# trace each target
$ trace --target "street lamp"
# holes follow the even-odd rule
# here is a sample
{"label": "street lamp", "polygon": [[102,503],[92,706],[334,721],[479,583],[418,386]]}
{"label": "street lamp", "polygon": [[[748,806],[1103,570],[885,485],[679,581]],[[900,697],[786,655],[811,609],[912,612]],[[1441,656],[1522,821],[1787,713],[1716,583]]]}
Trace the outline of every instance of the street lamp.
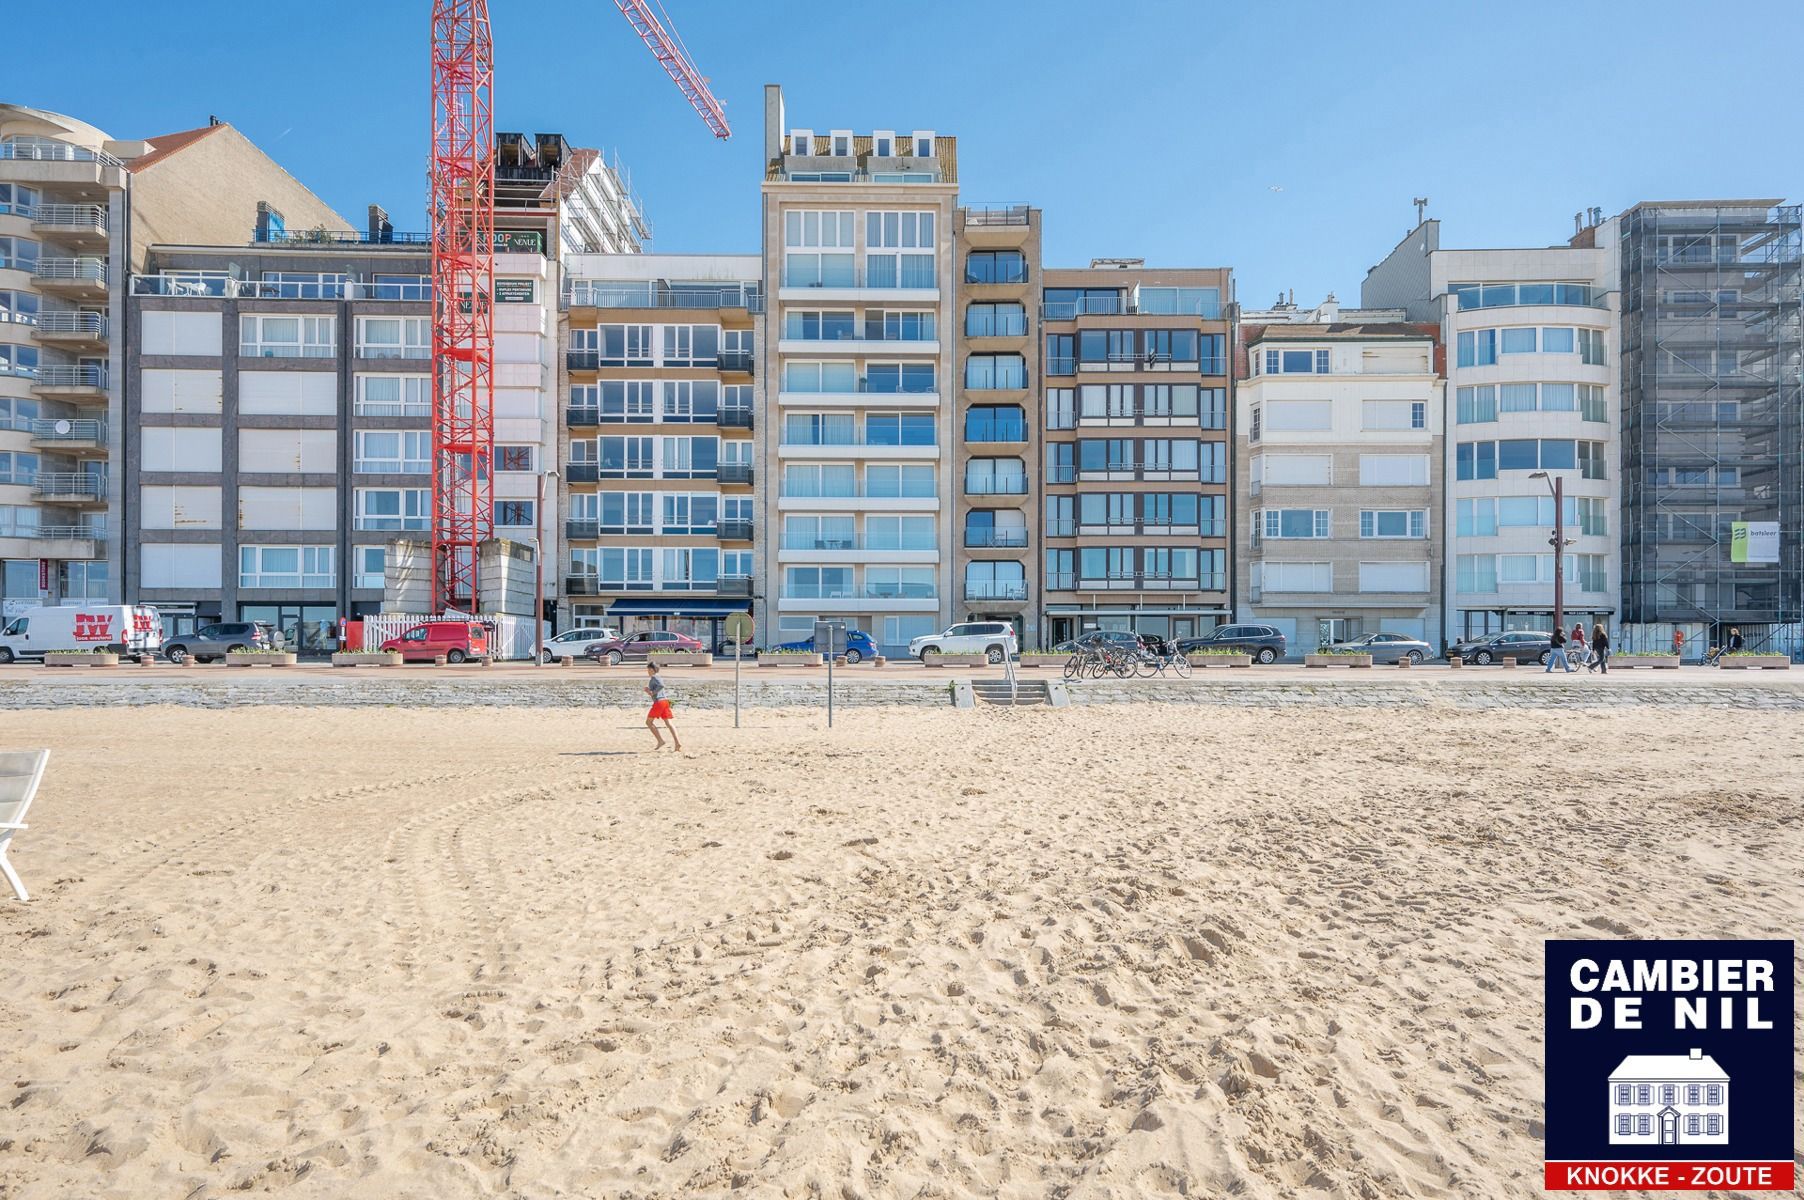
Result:
{"label": "street lamp", "polygon": [[534,669],[545,666],[545,640],[543,636],[543,607],[544,579],[542,546],[544,525],[543,519],[545,480],[559,478],[557,469],[545,469],[535,477],[535,532],[533,540],[535,555],[535,607],[533,612],[534,648]]}
{"label": "street lamp", "polygon": [[1553,547],[1555,572],[1554,585],[1553,618],[1556,629],[1563,630],[1563,562],[1565,546],[1571,543],[1564,536],[1563,513],[1563,479],[1545,471],[1538,471],[1530,474],[1529,478],[1541,478],[1548,481],[1555,505],[1555,526],[1549,542]]}

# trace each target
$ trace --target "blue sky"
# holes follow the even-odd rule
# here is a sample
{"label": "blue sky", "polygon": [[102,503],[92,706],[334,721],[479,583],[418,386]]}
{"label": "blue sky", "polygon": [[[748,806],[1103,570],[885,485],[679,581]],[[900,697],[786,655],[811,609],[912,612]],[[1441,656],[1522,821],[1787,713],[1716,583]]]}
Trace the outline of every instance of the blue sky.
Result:
{"label": "blue sky", "polygon": [[[1083,265],[1093,256],[1142,256],[1155,265],[1233,266],[1242,303],[1264,306],[1284,287],[1311,301],[1330,289],[1353,301],[1364,273],[1413,225],[1412,197],[1426,195],[1449,246],[1544,244],[1563,239],[1580,207],[1618,211],[1639,199],[1717,196],[1804,198],[1795,79],[1775,58],[1804,35],[1804,3],[1670,2],[1365,4],[927,0],[896,7],[845,0],[663,0],[736,127],[731,143],[712,139],[608,0],[490,0],[497,42],[497,127],[557,133],[622,154],[654,224],[658,251],[756,250],[762,84],[783,83],[792,127],[930,128],[960,137],[961,196],[968,202],[1028,201],[1043,208],[1047,264]],[[9,54],[0,99],[68,112],[125,138],[194,127],[215,113],[236,125],[357,225],[368,202],[385,204],[399,229],[423,229],[429,0],[317,0],[261,22],[238,0],[93,0],[78,72],[61,52]],[[4,18],[12,47],[69,46],[67,16],[53,6],[20,4]]]}

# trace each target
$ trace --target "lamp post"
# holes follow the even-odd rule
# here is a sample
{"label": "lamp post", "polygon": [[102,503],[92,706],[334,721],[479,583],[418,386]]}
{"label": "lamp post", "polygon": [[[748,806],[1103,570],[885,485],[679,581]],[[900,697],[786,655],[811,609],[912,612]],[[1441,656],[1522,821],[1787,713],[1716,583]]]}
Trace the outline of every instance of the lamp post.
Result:
{"label": "lamp post", "polygon": [[1563,478],[1544,471],[1531,473],[1530,478],[1541,478],[1548,481],[1555,505],[1555,517],[1553,534],[1549,541],[1553,547],[1555,572],[1554,584],[1553,617],[1555,628],[1563,631],[1563,558],[1567,540],[1564,536],[1563,513]]}
{"label": "lamp post", "polygon": [[544,526],[543,515],[545,484],[547,478],[557,479],[558,473],[554,468],[540,471],[535,478],[535,533],[534,537],[535,565],[535,607],[533,612],[534,648],[534,669],[545,666],[543,627],[544,572],[543,567],[543,538]]}

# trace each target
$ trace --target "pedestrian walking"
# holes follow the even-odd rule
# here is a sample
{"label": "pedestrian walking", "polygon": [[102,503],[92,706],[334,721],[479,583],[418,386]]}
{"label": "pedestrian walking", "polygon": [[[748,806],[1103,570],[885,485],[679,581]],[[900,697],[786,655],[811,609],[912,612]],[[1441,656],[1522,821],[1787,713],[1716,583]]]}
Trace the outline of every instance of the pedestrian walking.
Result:
{"label": "pedestrian walking", "polygon": [[1599,622],[1594,627],[1591,638],[1592,654],[1592,662],[1587,664],[1587,670],[1597,669],[1606,674],[1608,670],[1607,663],[1610,645],[1609,636],[1603,624]]}
{"label": "pedestrian walking", "polygon": [[1556,664],[1569,674],[1574,670],[1569,660],[1566,648],[1567,639],[1563,629],[1556,627],[1550,635],[1551,649],[1544,673],[1550,673]]}
{"label": "pedestrian walking", "polygon": [[1569,640],[1571,660],[1574,666],[1579,665],[1585,665],[1588,670],[1590,665],[1587,650],[1585,631],[1582,622],[1576,622]]}
{"label": "pedestrian walking", "polygon": [[644,690],[651,699],[651,705],[646,718],[646,727],[653,732],[658,748],[663,748],[664,740],[655,723],[662,719],[666,731],[670,733],[673,748],[677,751],[681,750],[680,742],[672,724],[672,701],[663,694],[667,688],[659,673],[657,663],[647,662],[648,681]]}
{"label": "pedestrian walking", "polygon": [[1676,657],[1682,655],[1683,646],[1685,638],[1681,629],[1675,627],[1672,639],[1673,653]]}

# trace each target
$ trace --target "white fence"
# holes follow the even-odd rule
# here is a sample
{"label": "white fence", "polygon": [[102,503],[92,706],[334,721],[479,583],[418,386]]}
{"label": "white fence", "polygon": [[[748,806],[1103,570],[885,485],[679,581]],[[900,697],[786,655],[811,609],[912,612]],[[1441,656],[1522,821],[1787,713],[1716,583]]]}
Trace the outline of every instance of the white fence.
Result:
{"label": "white fence", "polygon": [[[363,618],[363,643],[366,648],[378,647],[387,640],[398,638],[413,626],[432,620],[473,620],[488,626],[491,631],[491,653],[499,660],[532,660],[535,644],[532,622],[525,617],[510,615],[470,617],[466,614],[447,614],[441,617],[395,614],[381,614]],[[551,630],[546,626],[540,636],[549,637]]]}

